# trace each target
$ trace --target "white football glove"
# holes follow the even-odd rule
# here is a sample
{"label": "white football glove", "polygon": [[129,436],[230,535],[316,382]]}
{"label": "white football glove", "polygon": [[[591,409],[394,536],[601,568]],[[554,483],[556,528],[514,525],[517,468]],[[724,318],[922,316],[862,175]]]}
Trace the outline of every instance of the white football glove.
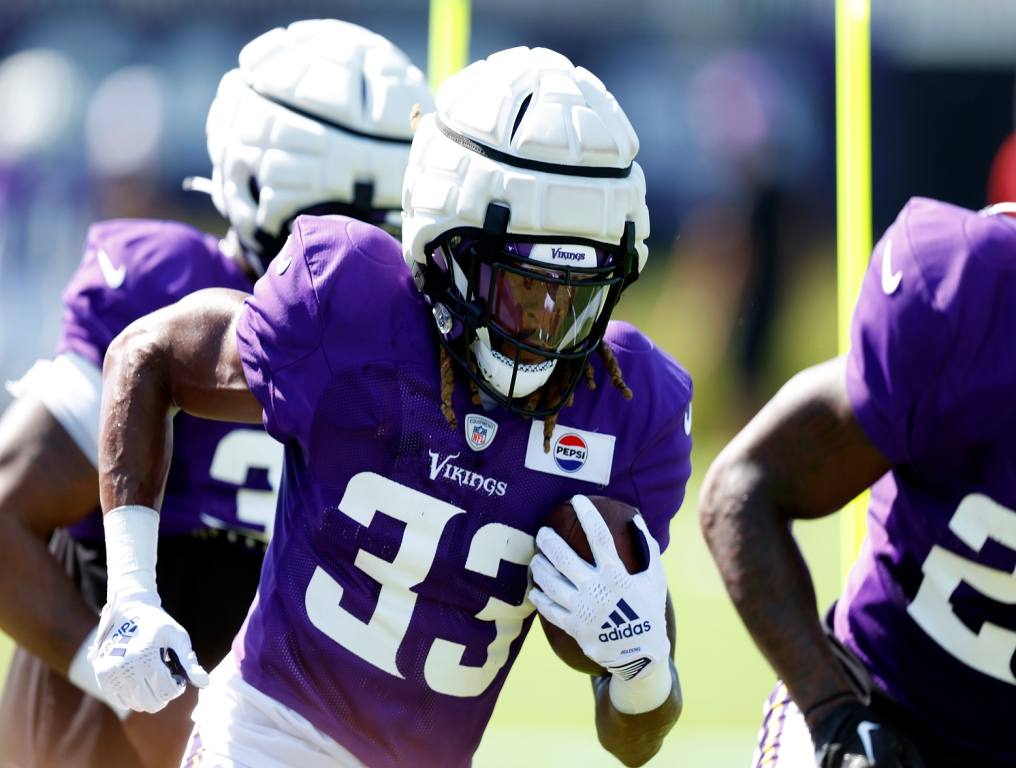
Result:
{"label": "white football glove", "polygon": [[544,527],[538,531],[536,540],[539,551],[530,564],[535,585],[530,592],[530,600],[543,617],[570,635],[588,657],[611,673],[610,696],[616,708],[628,714],[648,711],[661,705],[670,694],[672,686],[670,666],[671,647],[666,628],[666,603],[668,587],[657,542],[649,532],[641,514],[633,519],[647,542],[649,554],[648,567],[640,573],[630,574],[618,555],[611,533],[596,508],[585,496],[576,495],[571,502],[590,546],[596,565],[587,564],[552,528]]}
{"label": "white football glove", "polygon": [[155,584],[155,553],[157,545],[158,513],[146,507],[131,506],[114,509],[104,517],[108,570],[107,603],[103,609],[90,657],[99,687],[107,700],[116,706],[146,712],[157,712],[184,692],[188,681],[200,688],[208,684],[208,675],[198,662],[187,631],[164,611]]}

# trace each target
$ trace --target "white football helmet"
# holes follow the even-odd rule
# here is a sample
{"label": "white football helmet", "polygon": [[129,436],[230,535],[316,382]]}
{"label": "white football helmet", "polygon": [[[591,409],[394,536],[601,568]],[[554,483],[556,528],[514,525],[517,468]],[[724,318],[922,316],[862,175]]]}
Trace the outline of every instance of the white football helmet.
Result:
{"label": "white football helmet", "polygon": [[500,52],[469,66],[445,82],[437,95],[437,113],[424,116],[414,137],[403,189],[403,252],[421,290],[430,299],[444,346],[489,395],[514,410],[531,415],[552,414],[564,403],[582,374],[580,364],[557,400],[532,409],[512,400],[529,395],[545,384],[560,360],[584,361],[600,342],[613,307],[625,287],[636,278],[646,263],[649,221],[643,172],[635,160],[639,139],[617,102],[594,75],[553,51],[520,47]]}
{"label": "white football helmet", "polygon": [[269,261],[287,236],[290,222],[299,212],[342,213],[397,229],[400,223],[400,192],[412,136],[410,117],[415,104],[424,112],[433,110],[433,99],[421,73],[388,39],[351,23],[331,19],[302,21],[264,33],[241,49],[238,67],[223,76],[206,120],[207,144],[213,168],[211,180],[192,180],[191,186],[209,192],[217,209],[230,223],[245,250]]}

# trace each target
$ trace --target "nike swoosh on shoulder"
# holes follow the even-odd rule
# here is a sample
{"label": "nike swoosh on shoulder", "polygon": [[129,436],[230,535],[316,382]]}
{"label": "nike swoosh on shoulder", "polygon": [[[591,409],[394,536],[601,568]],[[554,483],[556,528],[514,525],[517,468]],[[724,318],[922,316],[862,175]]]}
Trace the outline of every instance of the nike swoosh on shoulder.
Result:
{"label": "nike swoosh on shoulder", "polygon": [[884,247],[883,252],[881,278],[881,283],[882,289],[886,295],[892,295],[898,288],[902,280],[903,273],[901,269],[894,273],[892,269],[891,259],[893,242],[890,238]]}
{"label": "nike swoosh on shoulder", "polygon": [[275,259],[274,263],[276,274],[282,276],[289,268],[293,262],[292,256],[280,256]]}
{"label": "nike swoosh on shoulder", "polygon": [[104,249],[100,248],[97,251],[97,260],[104,279],[109,287],[115,289],[121,287],[124,282],[126,275],[126,269],[124,264],[117,268],[112,263],[107,253]]}

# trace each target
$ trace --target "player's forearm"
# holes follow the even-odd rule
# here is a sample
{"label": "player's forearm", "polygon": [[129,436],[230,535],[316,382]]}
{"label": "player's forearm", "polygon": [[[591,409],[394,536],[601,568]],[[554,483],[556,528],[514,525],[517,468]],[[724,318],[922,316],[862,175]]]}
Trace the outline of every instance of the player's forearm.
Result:
{"label": "player's forearm", "polygon": [[671,678],[671,690],[664,702],[652,710],[638,714],[625,714],[616,708],[610,696],[610,675],[592,679],[596,703],[596,723],[599,740],[602,746],[618,758],[624,765],[635,766],[644,764],[658,752],[665,737],[679,718],[682,708],[681,690],[675,666],[671,660],[669,667]]}
{"label": "player's forearm", "polygon": [[707,474],[700,504],[700,515],[704,534],[728,591],[747,629],[802,711],[820,713],[821,703],[850,692],[849,684],[831,651],[818,614],[814,589],[810,574],[791,533],[789,519],[769,498],[759,470],[749,462],[723,461],[721,456]]}
{"label": "player's forearm", "polygon": [[0,581],[0,628],[16,642],[55,670],[66,674],[83,641],[96,626],[99,617],[85,603],[76,587],[55,558],[49,553],[44,541],[18,521],[14,515],[0,514],[0,560],[3,564],[3,577]]}
{"label": "player's forearm", "polygon": [[58,560],[51,555],[46,545],[56,529],[81,521],[96,507],[97,483],[94,466],[44,405],[28,394],[15,401],[0,418],[0,627],[30,652],[61,673],[66,673],[98,619]]}
{"label": "player's forearm", "polygon": [[104,513],[124,505],[142,505],[153,508],[159,507],[171,452],[171,401],[169,383],[168,346],[166,336],[142,320],[131,325],[109,345],[103,368],[103,390],[99,442],[100,496]]}

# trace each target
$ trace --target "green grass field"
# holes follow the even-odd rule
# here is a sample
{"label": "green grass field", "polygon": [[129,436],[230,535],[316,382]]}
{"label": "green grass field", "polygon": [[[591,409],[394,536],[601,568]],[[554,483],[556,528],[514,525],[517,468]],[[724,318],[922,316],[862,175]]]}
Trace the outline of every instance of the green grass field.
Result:
{"label": "green grass field", "polygon": [[[696,379],[693,472],[685,503],[673,525],[671,544],[664,557],[677,613],[677,661],[683,684],[685,708],[682,718],[651,765],[720,768],[749,768],[763,702],[775,680],[731,608],[700,533],[696,513],[699,484],[712,458],[748,414],[735,403],[728,365],[721,362],[703,373],[690,361],[710,359],[699,319],[703,307],[671,295],[662,269],[658,268],[633,288],[618,314],[637,323],[678,359],[686,361]],[[480,768],[519,766],[619,766],[597,743],[593,722],[592,699],[588,678],[565,667],[553,654],[538,628],[534,628],[506,685],[474,764]],[[835,279],[831,254],[821,254],[804,262],[796,272],[796,283],[786,289],[787,300],[779,319],[775,351],[765,378],[769,392],[798,369],[835,353]],[[841,581],[838,551],[839,528],[836,518],[799,525],[796,530],[809,561],[823,608],[835,598]],[[0,669],[6,669],[11,644],[0,636]]]}

